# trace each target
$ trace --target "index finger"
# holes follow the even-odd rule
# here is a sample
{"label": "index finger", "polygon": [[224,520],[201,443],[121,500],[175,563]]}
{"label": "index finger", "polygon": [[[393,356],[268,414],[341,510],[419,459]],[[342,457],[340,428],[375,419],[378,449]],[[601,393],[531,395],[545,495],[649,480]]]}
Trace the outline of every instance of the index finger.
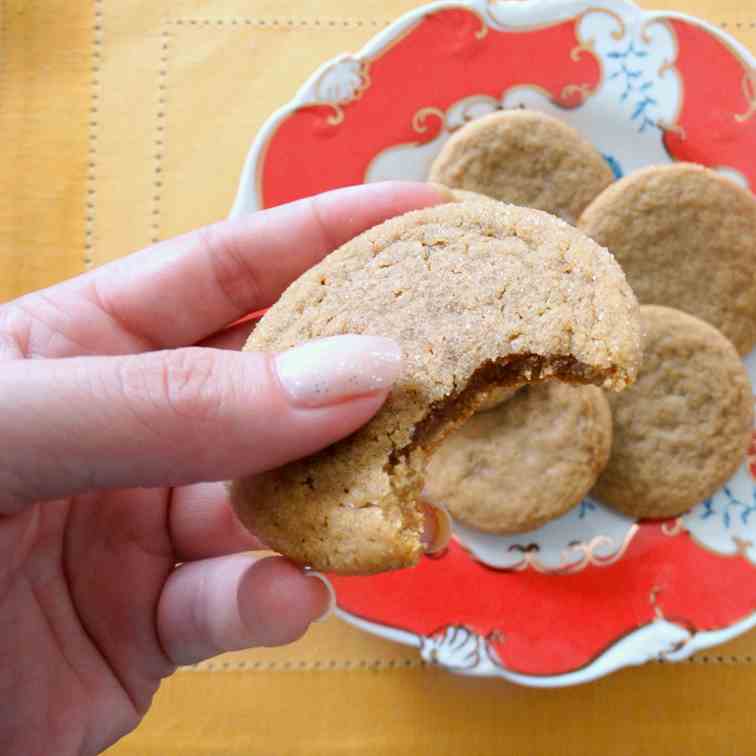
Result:
{"label": "index finger", "polygon": [[38,310],[45,312],[44,321],[54,320],[49,327],[57,329],[54,353],[43,356],[58,357],[91,354],[110,354],[178,347],[197,343],[250,312],[270,306],[291,281],[349,239],[392,216],[450,200],[439,186],[416,182],[385,182],[336,190],[229,221],[225,221],[158,244],[48,290],[22,298],[24,312],[33,314]]}

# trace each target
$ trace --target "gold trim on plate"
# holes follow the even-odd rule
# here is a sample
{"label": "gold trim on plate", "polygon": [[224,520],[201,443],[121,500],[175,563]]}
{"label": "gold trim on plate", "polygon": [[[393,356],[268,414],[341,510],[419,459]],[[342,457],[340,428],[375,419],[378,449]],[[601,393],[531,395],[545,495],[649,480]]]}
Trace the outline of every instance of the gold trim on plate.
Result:
{"label": "gold trim on plate", "polygon": [[[504,572],[521,572],[529,568],[543,574],[561,575],[576,574],[589,566],[604,567],[612,565],[622,558],[639,530],[639,526],[635,522],[628,530],[617,551],[607,556],[601,556],[596,553],[600,547],[617,543],[611,535],[596,535],[588,541],[573,541],[561,553],[561,564],[556,567],[549,567],[539,560],[540,549],[537,543],[515,544],[509,547],[510,552],[519,552],[522,556],[521,560],[510,566],[495,566],[483,560],[468,546],[455,536],[454,539],[473,561],[489,569]],[[581,555],[578,561],[565,564],[576,553]]]}

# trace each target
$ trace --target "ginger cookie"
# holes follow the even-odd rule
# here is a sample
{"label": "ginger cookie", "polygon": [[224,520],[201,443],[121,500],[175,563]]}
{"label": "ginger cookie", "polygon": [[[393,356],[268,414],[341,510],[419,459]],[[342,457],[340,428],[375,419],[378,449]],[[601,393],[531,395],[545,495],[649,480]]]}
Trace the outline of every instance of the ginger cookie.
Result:
{"label": "ginger cookie", "polygon": [[601,154],[574,129],[555,118],[538,112],[517,109],[496,112],[471,121],[449,139],[431,166],[429,180],[457,189],[473,191],[504,202],[543,210],[573,223],[593,199],[613,181],[613,173]]}
{"label": "ginger cookie", "polygon": [[711,323],[733,343],[741,355],[748,354],[756,343],[756,201],[750,192],[712,170],[693,164],[674,164],[648,168],[629,175],[604,191],[585,211],[579,220],[578,226],[600,244],[610,249],[622,267],[641,304],[658,304],[682,310]]}
{"label": "ginger cookie", "polygon": [[464,524],[491,533],[511,533],[532,530],[561,515],[581,501],[592,487],[608,460],[611,444],[612,421],[607,401],[601,389],[594,386],[573,386],[550,380],[542,383],[526,385],[505,403],[493,410],[476,414],[444,440],[431,459],[426,474],[425,496],[432,502],[444,505],[452,516]]}
{"label": "ginger cookie", "polygon": [[594,490],[594,495],[603,502],[631,516],[641,518],[661,518],[679,515],[710,496],[732,476],[744,459],[751,435],[753,419],[753,398],[746,370],[733,345],[711,325],[678,310],[656,306],[641,306],[641,320],[644,331],[644,357],[636,384],[620,395],[608,396],[613,418],[613,441],[611,457]]}
{"label": "ginger cookie", "polygon": [[250,480],[232,483],[232,501],[240,517],[266,544],[296,561],[326,571],[363,574],[413,565],[422,556],[420,499],[428,457],[446,434],[472,415],[484,394],[495,385],[514,385],[551,376],[567,381],[601,384],[619,390],[634,380],[640,359],[640,335],[636,300],[612,256],[577,230],[548,214],[498,203],[461,202],[413,212],[385,222],[345,244],[295,281],[258,323],[244,349],[279,352],[315,338],[353,333],[384,336],[397,340],[403,351],[403,369],[381,411],[358,432],[316,454]]}

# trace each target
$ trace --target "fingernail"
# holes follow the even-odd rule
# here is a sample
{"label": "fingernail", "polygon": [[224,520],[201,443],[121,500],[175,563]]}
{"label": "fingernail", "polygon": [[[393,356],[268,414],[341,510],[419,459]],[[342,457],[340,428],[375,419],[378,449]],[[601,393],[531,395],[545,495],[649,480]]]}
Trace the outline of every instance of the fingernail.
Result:
{"label": "fingernail", "polygon": [[435,182],[428,182],[440,196],[444,202],[459,202],[458,198],[450,188],[442,184]]}
{"label": "fingernail", "polygon": [[421,502],[425,516],[425,525],[421,540],[426,554],[435,554],[441,552],[448,546],[452,533],[451,517],[445,508],[424,498]]}
{"label": "fingernail", "polygon": [[322,573],[310,570],[306,570],[304,575],[320,580],[325,586],[329,595],[328,604],[322,614],[312,621],[314,623],[319,623],[324,621],[333,614],[336,604],[336,596],[335,591],[330,581]]}
{"label": "fingernail", "polygon": [[378,336],[342,335],[311,341],[282,353],[276,357],[275,364],[280,382],[292,404],[304,407],[319,407],[331,405],[351,398],[391,387],[401,370],[401,350],[398,344],[390,339]]}

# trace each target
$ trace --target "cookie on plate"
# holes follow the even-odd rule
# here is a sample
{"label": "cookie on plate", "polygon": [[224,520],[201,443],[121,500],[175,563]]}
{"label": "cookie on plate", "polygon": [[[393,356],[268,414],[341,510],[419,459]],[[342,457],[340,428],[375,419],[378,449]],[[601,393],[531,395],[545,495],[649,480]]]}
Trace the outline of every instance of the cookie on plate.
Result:
{"label": "cookie on plate", "polygon": [[580,502],[592,487],[609,458],[612,424],[608,402],[600,388],[593,386],[571,386],[554,380],[523,386],[516,395],[495,409],[475,415],[446,438],[431,458],[426,475],[425,496],[432,502],[444,505],[452,516],[464,524],[490,533],[512,533],[532,530],[561,515]]}
{"label": "cookie on plate", "polygon": [[610,249],[622,267],[641,304],[657,304],[676,308],[697,316],[715,326],[733,343],[741,355],[748,354],[756,343],[756,201],[750,192],[712,170],[697,165],[681,163],[647,168],[629,175],[607,189],[585,210],[578,223],[579,227],[600,244]]}
{"label": "cookie on plate", "polygon": [[537,112],[517,109],[496,112],[471,121],[453,135],[443,147],[431,167],[430,180],[457,189],[473,191],[504,202],[543,210],[573,223],[590,202],[613,181],[613,173],[601,154],[573,128],[553,117]]}
{"label": "cookie on plate", "polygon": [[644,331],[644,357],[636,384],[620,395],[609,395],[613,419],[613,443],[610,459],[594,490],[595,498],[631,516],[641,518],[661,518],[679,515],[713,494],[732,476],[744,459],[751,435],[753,419],[753,399],[747,373],[733,345],[714,327],[695,317],[674,309],[656,306],[641,306],[641,320]]}
{"label": "cookie on plate", "polygon": [[232,501],[240,517],[268,546],[316,569],[346,573],[368,573],[412,565],[422,556],[420,496],[428,457],[446,434],[469,417],[491,386],[514,385],[551,376],[576,383],[595,383],[619,390],[634,380],[640,358],[640,336],[636,300],[612,256],[578,231],[546,213],[497,203],[462,202],[416,211],[388,221],[348,242],[294,282],[259,322],[244,348],[276,353],[315,338],[349,333],[379,335],[395,339],[403,350],[403,370],[381,411],[359,431],[317,454],[249,480],[232,483]]}

